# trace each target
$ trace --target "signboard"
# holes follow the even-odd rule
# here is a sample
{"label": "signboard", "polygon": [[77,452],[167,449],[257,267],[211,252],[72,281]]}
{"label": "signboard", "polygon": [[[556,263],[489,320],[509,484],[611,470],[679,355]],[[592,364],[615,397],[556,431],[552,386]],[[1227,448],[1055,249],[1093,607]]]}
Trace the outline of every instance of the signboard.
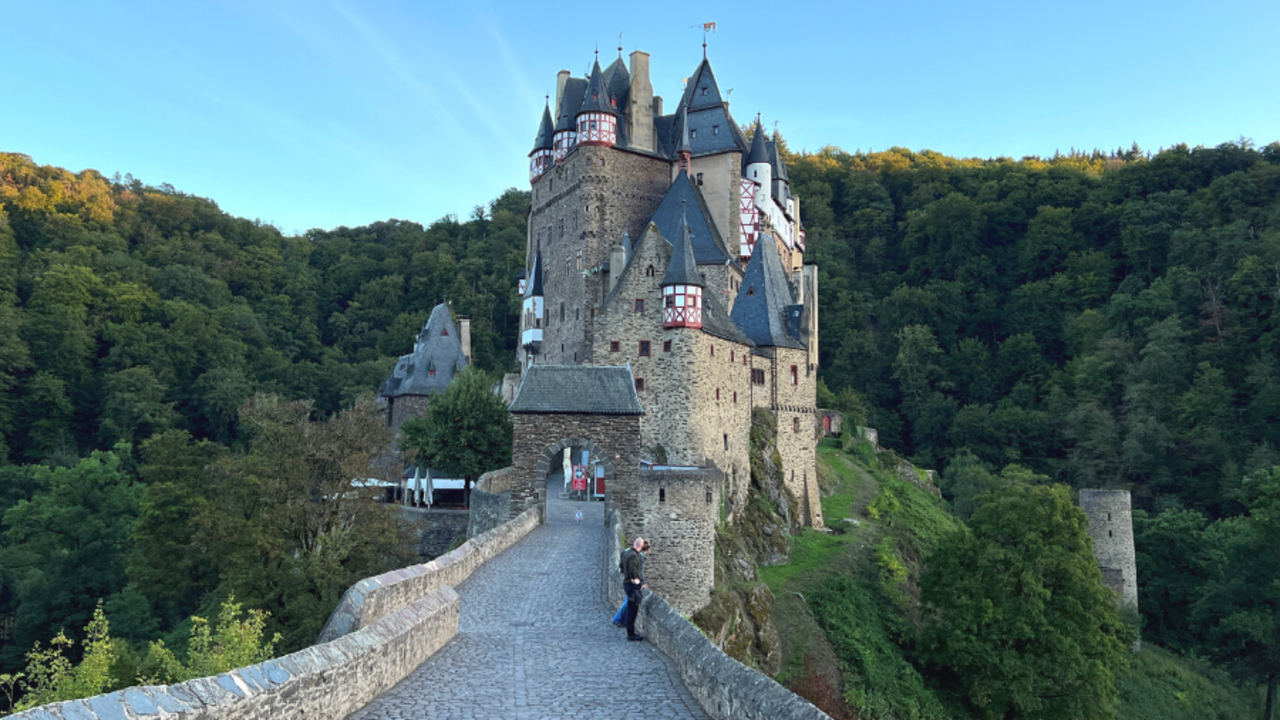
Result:
{"label": "signboard", "polygon": [[586,473],[586,467],[582,465],[574,465],[572,469],[572,491],[585,491],[587,488]]}

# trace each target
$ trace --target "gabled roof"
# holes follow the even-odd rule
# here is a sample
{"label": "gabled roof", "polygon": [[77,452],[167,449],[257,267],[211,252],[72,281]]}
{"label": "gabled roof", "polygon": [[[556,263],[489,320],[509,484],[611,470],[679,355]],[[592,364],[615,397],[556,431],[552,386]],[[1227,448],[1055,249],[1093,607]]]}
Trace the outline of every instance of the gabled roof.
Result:
{"label": "gabled roof", "polygon": [[628,366],[535,365],[527,368],[515,398],[509,409],[511,413],[538,414],[544,413],[561,414],[641,415],[644,411],[635,389],[634,378]]}
{"label": "gabled roof", "polygon": [[567,79],[559,107],[557,111],[557,123],[555,127],[555,132],[566,131],[572,131],[576,129],[576,117],[578,110],[582,104],[587,88],[587,79],[571,77]]}
{"label": "gabled roof", "polygon": [[789,333],[788,307],[796,303],[776,248],[776,242],[769,234],[761,233],[756,242],[739,290],[731,315],[732,320],[755,345],[795,348],[804,348],[803,344]]}
{"label": "gabled roof", "polygon": [[549,150],[553,149],[553,144],[554,126],[552,120],[548,103],[544,110],[544,112],[536,138],[534,147],[530,154],[531,155],[541,150]]}
{"label": "gabled roof", "polygon": [[675,239],[680,232],[681,218],[687,216],[681,208],[688,208],[687,223],[692,237],[692,248],[696,264],[723,264],[731,259],[723,240],[715,226],[702,195],[692,183],[686,172],[682,170],[673,183],[652,218],[664,238]]}
{"label": "gabled roof", "polygon": [[692,285],[700,287],[706,287],[698,272],[692,249],[692,241],[688,224],[686,219],[687,209],[682,202],[680,225],[672,241],[673,250],[667,271],[660,284],[664,286],[675,285]]}
{"label": "gabled roof", "polygon": [[607,87],[604,81],[598,59],[594,62],[591,75],[580,107],[576,114],[591,112],[601,112],[617,115],[618,111],[612,105]]}
{"label": "gabled roof", "polygon": [[379,395],[392,398],[407,395],[431,395],[443,392],[454,378],[467,364],[456,327],[453,321],[447,304],[441,303],[434,308],[416,341],[413,352],[401,357],[393,369],[391,375],[379,389]]}

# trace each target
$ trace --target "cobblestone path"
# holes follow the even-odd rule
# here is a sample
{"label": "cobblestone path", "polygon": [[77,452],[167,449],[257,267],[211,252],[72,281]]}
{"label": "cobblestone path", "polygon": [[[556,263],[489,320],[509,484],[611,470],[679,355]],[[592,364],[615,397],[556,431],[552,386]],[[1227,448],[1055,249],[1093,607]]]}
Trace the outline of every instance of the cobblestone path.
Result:
{"label": "cobblestone path", "polygon": [[[491,718],[706,718],[682,684],[671,662],[647,642],[626,642],[625,631],[608,623],[612,613],[602,595],[601,567],[604,548],[603,503],[560,500],[562,484],[554,478],[549,484],[547,521],[514,546],[482,566],[457,588],[462,601],[459,634],[396,686],[351,716],[351,720],[404,720],[430,718],[481,720]],[[581,521],[574,520],[577,510],[583,513]]]}

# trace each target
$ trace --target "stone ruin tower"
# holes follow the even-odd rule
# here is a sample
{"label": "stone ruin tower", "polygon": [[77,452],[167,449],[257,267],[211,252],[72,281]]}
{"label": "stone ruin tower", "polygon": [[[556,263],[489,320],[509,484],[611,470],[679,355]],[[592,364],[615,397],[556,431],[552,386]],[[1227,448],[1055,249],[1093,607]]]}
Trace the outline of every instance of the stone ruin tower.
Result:
{"label": "stone ruin tower", "polygon": [[1093,542],[1094,553],[1103,576],[1104,583],[1120,596],[1121,606],[1138,610],[1137,580],[1130,493],[1126,490],[1081,489],[1079,493],[1079,502],[1089,521],[1088,533]]}

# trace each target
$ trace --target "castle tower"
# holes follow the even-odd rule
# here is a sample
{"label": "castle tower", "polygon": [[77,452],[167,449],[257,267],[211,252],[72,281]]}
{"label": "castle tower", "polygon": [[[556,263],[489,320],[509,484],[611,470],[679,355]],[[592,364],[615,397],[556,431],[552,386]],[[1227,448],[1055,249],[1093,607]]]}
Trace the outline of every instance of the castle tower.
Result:
{"label": "castle tower", "polygon": [[577,145],[577,127],[575,123],[576,112],[581,103],[584,88],[582,81],[569,78],[567,71],[562,71],[557,79],[558,93],[557,121],[553,134],[553,158],[555,163],[561,163],[569,152]]}
{"label": "castle tower", "polygon": [[597,57],[582,104],[576,116],[577,140],[580,145],[596,145],[610,147],[616,144],[618,112],[605,84]]}
{"label": "castle tower", "polygon": [[703,283],[698,274],[692,250],[692,240],[683,206],[679,232],[675,240],[670,265],[661,283],[663,299],[663,330],[678,328],[702,328]]}
{"label": "castle tower", "polygon": [[1080,489],[1079,502],[1089,521],[1088,533],[1093,542],[1093,549],[1105,583],[1119,595],[1121,606],[1138,610],[1138,596],[1130,492],[1125,490]]}
{"label": "castle tower", "polygon": [[552,123],[549,102],[547,102],[533,149],[530,154],[530,182],[534,181],[548,170],[554,162],[554,127]]}
{"label": "castle tower", "polygon": [[429,404],[430,396],[444,392],[453,379],[468,363],[469,347],[464,347],[463,338],[452,318],[448,305],[441,303],[435,307],[416,339],[413,352],[400,357],[389,376],[379,389],[378,396],[387,400],[387,424],[397,431],[406,419],[424,414]]}

